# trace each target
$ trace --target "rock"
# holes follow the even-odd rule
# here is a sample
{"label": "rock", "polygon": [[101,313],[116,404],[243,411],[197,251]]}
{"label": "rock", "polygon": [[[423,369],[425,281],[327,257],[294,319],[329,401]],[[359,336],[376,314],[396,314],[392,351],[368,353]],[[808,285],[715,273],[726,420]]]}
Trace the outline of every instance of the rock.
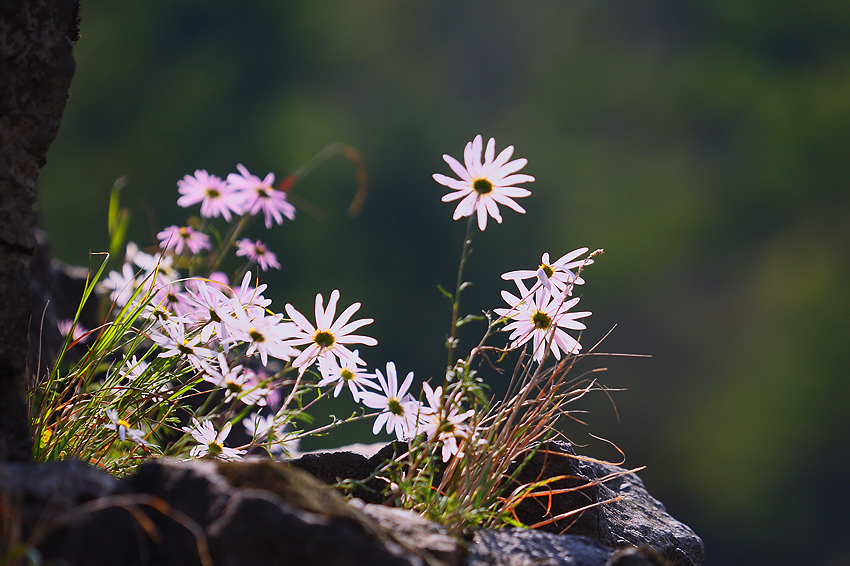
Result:
{"label": "rock", "polygon": [[482,529],[474,533],[469,549],[468,566],[604,566],[612,551],[592,539],[579,535],[558,535],[550,533],[525,529]]}
{"label": "rock", "polygon": [[419,551],[425,551],[450,566],[461,566],[466,550],[466,544],[459,538],[450,534],[446,528],[425,518],[411,511],[374,504],[367,504],[358,499],[352,499],[349,504],[359,509],[373,519],[385,529],[406,541],[408,545]]}
{"label": "rock", "polygon": [[[528,498],[517,506],[516,513],[521,522],[528,525],[548,522],[539,529],[555,534],[583,535],[610,549],[629,547],[646,547],[647,551],[654,550],[677,566],[700,566],[705,558],[702,540],[686,525],[669,515],[663,505],[649,494],[637,474],[616,466],[595,462],[577,455],[570,443],[552,440],[541,447],[519,474],[516,483],[506,489],[507,494],[517,486],[559,476],[564,478],[548,484],[552,490],[570,490],[544,498]],[[296,466],[309,471],[327,483],[335,483],[343,479],[365,479],[388,458],[406,449],[406,444],[395,442],[388,445],[371,458],[349,452],[333,452],[309,454],[291,462]],[[370,503],[381,503],[380,490],[385,486],[381,481],[369,480],[364,483],[373,490],[355,489],[355,495]],[[550,520],[583,507],[588,508],[554,522]],[[623,499],[608,503],[602,503],[619,497]]]}
{"label": "rock", "polygon": [[359,453],[346,450],[327,452],[309,453],[290,461],[292,465],[309,473],[328,484],[335,484],[345,479],[358,480],[363,480],[363,486],[351,490],[350,495],[367,503],[379,504],[384,502],[383,490],[387,487],[385,482],[370,477],[383,463],[407,450],[407,443],[395,441],[388,444],[368,458]]}
{"label": "rock", "polygon": [[[622,498],[593,507],[581,515],[566,535],[530,529],[476,530],[465,541],[413,512],[357,501],[350,502],[296,466],[264,459],[239,462],[153,460],[140,466],[135,474],[119,481],[99,470],[77,461],[0,466],[0,522],[23,534],[17,541],[38,549],[43,563],[134,566],[143,564],[220,566],[296,564],[333,565],[388,564],[434,566],[489,565],[647,566],[700,565],[703,559],[702,541],[688,528],[668,515],[662,504],[649,495],[638,477],[621,468],[576,457],[569,444],[550,443],[538,451],[518,478],[525,483],[564,474],[561,486],[588,487],[553,495],[549,512],[538,501],[528,498],[518,512],[525,522],[538,522],[587,504]],[[350,473],[368,481],[371,471],[401,447],[392,443],[370,459],[348,453],[303,456],[300,463],[335,481]],[[545,525],[562,530],[567,526],[559,521]],[[380,490],[364,493],[380,496]]]}
{"label": "rock", "polygon": [[136,536],[136,528],[126,507],[122,508],[129,500],[121,494],[120,482],[107,473],[75,459],[44,464],[9,464],[0,466],[0,523],[7,525],[11,533],[20,532],[19,540],[3,541],[11,546],[17,543],[33,549],[49,563],[68,564],[139,564],[139,552],[134,544],[106,545],[103,541],[132,541]]}
{"label": "rock", "polygon": [[671,563],[656,551],[647,547],[626,547],[613,553],[606,565],[607,566],[669,566]]}
{"label": "rock", "polygon": [[25,509],[40,511],[64,512],[94,499],[110,496],[120,491],[119,481],[106,472],[90,466],[80,460],[65,460],[48,464],[26,463],[9,463],[0,465],[0,487],[4,493],[11,497],[10,502],[15,502],[15,494],[19,494],[23,499],[18,502]]}
{"label": "rock", "polygon": [[206,461],[176,462],[162,459],[141,465],[136,474],[120,482],[79,462],[62,462],[38,465],[5,466],[2,471],[2,497],[17,504],[2,508],[3,520],[15,521],[46,562],[80,564],[91,566],[122,564],[192,565],[215,566],[310,564],[317,565],[370,564],[440,566],[444,565],[423,548],[412,548],[402,535],[394,534],[307,474],[286,464],[264,461],[229,463]]}
{"label": "rock", "polygon": [[587,505],[604,502],[620,497],[620,500],[591,507],[582,513],[542,527],[549,532],[564,532],[586,535],[608,547],[644,546],[657,551],[677,566],[699,566],[704,560],[704,549],[702,541],[689,527],[669,515],[662,503],[650,495],[638,475],[618,466],[600,463],[577,456],[569,443],[554,441],[546,444],[534,456],[518,477],[520,484],[558,476],[567,476],[567,479],[550,484],[553,489],[572,487],[597,483],[580,490],[552,496],[550,512],[546,514],[546,505],[550,505],[549,499],[525,501],[517,511],[520,520],[531,525]]}

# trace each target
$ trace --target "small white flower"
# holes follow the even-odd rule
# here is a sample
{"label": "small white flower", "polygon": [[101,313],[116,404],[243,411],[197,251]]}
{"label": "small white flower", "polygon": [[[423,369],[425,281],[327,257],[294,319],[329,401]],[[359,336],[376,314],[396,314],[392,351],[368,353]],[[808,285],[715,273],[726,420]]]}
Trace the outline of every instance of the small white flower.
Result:
{"label": "small white flower", "polygon": [[514,320],[502,330],[512,331],[508,339],[513,340],[511,347],[516,348],[533,339],[532,358],[541,363],[549,348],[556,359],[560,359],[562,349],[565,354],[577,354],[581,349],[581,344],[562,329],[582,330],[587,327],[576,319],[589,316],[592,312],[569,312],[579,301],[579,297],[568,300],[561,294],[549,294],[542,286],[530,292],[520,280],[514,280],[520,292],[520,298],[506,291],[502,291],[502,297],[511,307],[507,309],[501,308],[493,310],[500,316]]}
{"label": "small white flower", "polygon": [[248,435],[252,437],[254,444],[268,444],[269,450],[272,454],[290,454],[298,449],[299,440],[286,440],[287,433],[284,429],[285,425],[276,425],[276,416],[272,415],[264,417],[255,412],[250,414],[249,417],[245,418],[242,422]]}
{"label": "small white flower", "polygon": [[71,335],[71,341],[83,343],[87,340],[89,331],[71,319],[61,319],[57,321],[57,327],[60,333],[63,337]]}
{"label": "small white flower", "polygon": [[231,448],[224,446],[224,441],[227,437],[231,429],[231,423],[227,423],[220,432],[216,432],[211,422],[207,421],[199,422],[194,416],[192,419],[193,428],[183,427],[183,431],[191,434],[198,444],[190,450],[190,457],[195,458],[207,457],[223,460],[241,460],[241,456],[247,451]]}
{"label": "small white flower", "polygon": [[509,280],[523,280],[536,277],[539,283],[551,293],[553,286],[558,293],[566,293],[571,297],[573,285],[584,285],[584,280],[571,270],[593,264],[593,260],[589,258],[581,260],[575,259],[587,252],[589,248],[583,247],[566,254],[554,262],[550,262],[550,257],[548,253],[544,253],[537,270],[517,270],[502,274],[502,279]]}
{"label": "small white flower", "polygon": [[292,324],[283,323],[277,316],[266,316],[262,310],[253,316],[236,300],[231,301],[236,317],[229,329],[232,336],[228,339],[232,343],[243,342],[249,344],[245,355],[251,355],[255,353],[260,357],[263,365],[267,365],[269,356],[285,361],[297,355],[297,351],[287,342],[293,337]]}
{"label": "small white flower", "polygon": [[266,283],[259,285],[255,288],[251,286],[252,278],[253,274],[249,271],[243,277],[240,287],[237,289],[230,289],[233,295],[251,316],[258,316],[262,314],[266,307],[270,305],[272,301],[264,297],[262,293],[267,287]]}
{"label": "small white flower", "polygon": [[504,205],[520,213],[526,211],[512,199],[529,196],[531,192],[525,188],[512,186],[519,183],[534,182],[534,177],[524,174],[515,174],[528,163],[525,158],[509,161],[515,149],[510,145],[495,156],[495,141],[492,137],[488,142],[484,154],[484,162],[481,161],[483,141],[481,135],[477,135],[472,142],[467,143],[464,153],[464,166],[448,154],[442,157],[460,179],[454,179],[441,174],[433,174],[434,180],[454,191],[442,197],[443,203],[461,199],[453,214],[455,220],[477,213],[478,227],[483,232],[486,228],[488,216],[492,217],[499,223],[503,222],[497,205]]}
{"label": "small white flower", "polygon": [[192,311],[186,317],[195,321],[196,325],[200,327],[201,342],[207,343],[214,335],[225,347],[230,336],[227,329],[228,322],[235,320],[234,311],[229,299],[219,284],[207,285],[206,281],[199,279],[191,279],[192,290],[187,290],[187,302]]}
{"label": "small white flower", "polygon": [[[373,375],[367,373],[349,360],[342,363],[336,357],[332,356],[319,358],[319,368],[322,379],[318,382],[319,387],[334,385],[334,397],[338,397],[341,390],[344,385],[348,386],[355,402],[359,402],[361,392],[365,391],[367,387],[377,389],[377,385],[372,381]],[[359,358],[357,349],[353,355]]]}
{"label": "small white flower", "polygon": [[130,426],[129,422],[118,417],[117,411],[111,408],[106,410],[106,414],[111,422],[103,426],[107,429],[116,431],[121,441],[125,441],[129,438],[133,442],[139,445],[149,445],[151,444],[143,439],[144,432],[139,429],[135,429]]}
{"label": "small white flower", "polygon": [[150,339],[164,350],[157,357],[164,357],[183,356],[196,368],[209,372],[213,372],[208,360],[216,355],[214,351],[199,345],[201,338],[198,334],[188,338],[184,323],[180,321],[168,321],[163,323],[158,331],[150,333]]}
{"label": "small white flower", "polygon": [[357,365],[364,362],[344,345],[354,344],[376,345],[378,341],[371,337],[349,334],[359,328],[373,322],[371,318],[348,321],[361,306],[359,302],[353,304],[346,309],[335,322],[333,320],[340,294],[338,290],[334,290],[331,294],[326,310],[323,305],[323,298],[321,294],[317,294],[315,302],[315,313],[316,323],[315,327],[297,310],[290,304],[286,304],[285,308],[296,328],[292,345],[308,345],[293,362],[293,366],[300,368],[302,373],[318,358],[337,357],[342,365],[346,363]]}
{"label": "small white flower", "polygon": [[143,360],[139,361],[134,354],[131,359],[125,359],[125,362],[122,367],[118,370],[118,374],[123,378],[127,380],[131,383],[137,380],[142,375],[149,365],[149,363]]}
{"label": "small white flower", "polygon": [[100,284],[101,288],[106,289],[111,291],[109,298],[119,307],[125,306],[129,301],[136,290],[137,284],[135,273],[131,264],[126,263],[122,265],[121,273],[114,270],[109,273],[106,279]]}
{"label": "small white flower", "polygon": [[430,442],[438,441],[442,443],[442,459],[445,463],[454,455],[458,453],[460,447],[458,441],[466,440],[469,436],[469,428],[462,423],[474,415],[474,410],[469,410],[460,414],[458,407],[452,404],[447,409],[445,401],[442,397],[444,389],[440,386],[433,390],[428,383],[422,383],[427,403],[420,411],[419,417],[420,423],[417,429],[417,433],[425,433]]}
{"label": "small white flower", "polygon": [[249,406],[265,406],[268,390],[257,385],[248,384],[249,375],[244,371],[242,364],[230,368],[227,358],[222,352],[217,355],[219,369],[204,375],[203,379],[224,390],[225,396],[224,402],[229,403],[234,400],[238,400]]}
{"label": "small white flower", "polygon": [[386,379],[379,369],[376,369],[376,375],[384,395],[368,391],[360,392],[360,402],[371,408],[383,410],[377,417],[373,427],[373,434],[378,434],[385,424],[387,433],[395,432],[397,438],[402,441],[415,433],[417,416],[421,409],[421,404],[408,393],[414,377],[413,372],[409,372],[399,388],[395,363],[387,362],[386,367],[387,375]]}

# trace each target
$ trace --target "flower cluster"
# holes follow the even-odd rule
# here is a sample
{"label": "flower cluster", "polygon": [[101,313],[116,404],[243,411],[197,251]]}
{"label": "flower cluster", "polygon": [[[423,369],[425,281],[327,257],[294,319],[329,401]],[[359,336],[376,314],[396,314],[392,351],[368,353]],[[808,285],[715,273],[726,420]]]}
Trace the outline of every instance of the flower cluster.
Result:
{"label": "flower cluster", "polygon": [[[502,296],[510,308],[493,309],[497,315],[513,321],[503,329],[511,332],[509,349],[517,348],[532,340],[532,358],[541,363],[550,351],[557,360],[563,354],[577,354],[581,349],[581,344],[564,330],[582,330],[587,327],[576,319],[590,316],[590,312],[569,312],[580,300],[572,297],[574,285],[580,285],[585,282],[578,274],[585,267],[593,263],[592,258],[578,259],[588,252],[588,248],[579,248],[550,263],[549,253],[544,253],[540,264],[536,270],[518,270],[504,273],[502,279],[515,281],[520,296],[502,290]],[[516,173],[528,163],[526,159],[510,160],[514,150],[510,145],[495,156],[495,139],[488,140],[482,163],[483,137],[479,135],[465,146],[463,165],[451,156],[445,154],[443,158],[460,180],[437,174],[432,175],[436,181],[454,190],[442,198],[444,203],[463,198],[452,216],[457,219],[477,213],[478,226],[483,232],[486,228],[488,215],[501,224],[502,220],[497,204],[502,204],[520,213],[526,212],[512,198],[530,196],[530,191],[513,185],[535,181],[533,176]],[[527,279],[537,279],[530,290],[522,282]]]}
{"label": "flower cluster", "polygon": [[242,164],[237,164],[238,173],[232,173],[227,176],[226,181],[203,170],[197,170],[193,176],[186,175],[183,180],[178,182],[178,189],[181,195],[177,202],[178,206],[187,207],[201,203],[200,214],[206,218],[222,217],[229,222],[232,217],[244,214],[255,215],[261,211],[264,215],[266,228],[271,228],[272,223],[282,224],[284,216],[290,220],[295,218],[295,208],[287,199],[286,192],[273,188],[275,177],[273,173],[268,173],[263,180],[249,172]]}
{"label": "flower cluster", "polygon": [[[377,345],[377,339],[358,332],[374,320],[354,317],[362,305],[356,301],[337,313],[341,295],[334,289],[326,301],[322,293],[316,294],[313,321],[288,302],[282,312],[276,312],[251,267],[281,269],[281,263],[262,241],[239,237],[248,220],[262,213],[266,229],[295,217],[295,208],[288,202],[286,191],[274,188],[274,173],[260,179],[240,164],[225,180],[201,170],[178,181],[178,206],[200,205],[201,224],[168,227],[158,233],[159,249],[152,254],[129,242],[122,267],[110,272],[100,286],[118,310],[138,314],[137,339],[109,374],[116,393],[107,402],[103,427],[124,443],[133,443],[150,453],[166,452],[155,440],[193,458],[238,459],[250,451],[263,448],[275,456],[291,452],[301,435],[294,418],[306,409],[303,398],[312,389],[339,396],[344,387],[374,420],[373,433],[385,431],[400,440],[423,437],[444,462],[463,457],[465,447],[477,440],[477,402],[458,383],[450,366],[442,386],[423,384],[420,397],[413,395],[414,373],[409,371],[401,382],[394,361],[370,373],[358,347]],[[579,248],[552,262],[545,252],[537,269],[509,271],[501,277],[515,283],[517,292],[501,292],[509,307],[493,309],[509,336],[506,350],[532,345],[532,361],[542,366],[550,353],[557,359],[581,352],[579,340],[567,332],[584,330],[581,320],[592,313],[572,311],[580,299],[572,296],[575,285],[583,285],[582,270],[593,262],[587,248]],[[443,158],[459,179],[434,173],[435,181],[453,190],[441,199],[445,202],[459,200],[453,219],[467,217],[485,231],[489,217],[501,223],[500,204],[524,214],[514,199],[532,194],[518,185],[536,180],[519,172],[528,161],[514,158],[512,145],[496,154],[492,137],[485,146],[480,135],[466,145],[463,164],[446,154]],[[249,260],[233,278],[216,269],[233,246],[237,257]],[[144,403],[158,400],[169,407],[180,406],[185,414],[152,419]],[[250,440],[239,446],[225,446],[234,424],[241,424]],[[234,225],[223,239],[210,223],[218,218]],[[186,398],[199,395],[207,401],[185,403]],[[207,265],[206,278],[193,275]],[[203,253],[209,257],[206,263],[196,261]],[[475,348],[463,363],[470,366]],[[142,355],[140,343],[149,348]]]}

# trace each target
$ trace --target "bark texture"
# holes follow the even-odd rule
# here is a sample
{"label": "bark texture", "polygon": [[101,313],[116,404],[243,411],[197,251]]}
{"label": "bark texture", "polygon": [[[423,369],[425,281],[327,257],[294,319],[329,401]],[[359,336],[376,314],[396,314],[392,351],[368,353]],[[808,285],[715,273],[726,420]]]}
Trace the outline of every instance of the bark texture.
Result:
{"label": "bark texture", "polygon": [[79,33],[79,5],[77,0],[3,0],[0,4],[0,460],[26,460],[32,456],[25,397],[30,306],[30,261],[35,249],[35,222],[36,182],[49,147],[57,135],[75,68],[72,49]]}

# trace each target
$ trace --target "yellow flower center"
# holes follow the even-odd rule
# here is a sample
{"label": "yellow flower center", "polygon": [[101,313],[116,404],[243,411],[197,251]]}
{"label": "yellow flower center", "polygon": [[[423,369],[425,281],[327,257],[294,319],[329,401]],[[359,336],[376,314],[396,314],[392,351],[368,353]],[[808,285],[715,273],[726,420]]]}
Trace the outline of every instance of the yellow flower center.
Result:
{"label": "yellow flower center", "polygon": [[211,457],[215,457],[219,455],[223,452],[223,444],[217,441],[213,441],[207,444],[208,450],[208,455]]}
{"label": "yellow flower center", "polygon": [[539,310],[535,310],[532,315],[531,320],[533,324],[535,329],[545,330],[551,325],[552,321],[551,317],[546,313]]}
{"label": "yellow flower center", "polygon": [[550,265],[541,263],[538,267],[543,270],[547,277],[551,277],[554,273],[554,269]]}
{"label": "yellow flower center", "polygon": [[404,410],[401,404],[397,398],[390,398],[388,401],[388,408],[390,412],[394,415],[398,416],[402,416],[404,414]]}
{"label": "yellow flower center", "polygon": [[474,190],[481,195],[485,195],[493,190],[493,185],[488,179],[484,178],[480,178],[474,180],[472,185]]}
{"label": "yellow flower center", "polygon": [[335,336],[330,331],[326,330],[319,330],[314,333],[313,341],[321,348],[329,348],[335,344]]}

